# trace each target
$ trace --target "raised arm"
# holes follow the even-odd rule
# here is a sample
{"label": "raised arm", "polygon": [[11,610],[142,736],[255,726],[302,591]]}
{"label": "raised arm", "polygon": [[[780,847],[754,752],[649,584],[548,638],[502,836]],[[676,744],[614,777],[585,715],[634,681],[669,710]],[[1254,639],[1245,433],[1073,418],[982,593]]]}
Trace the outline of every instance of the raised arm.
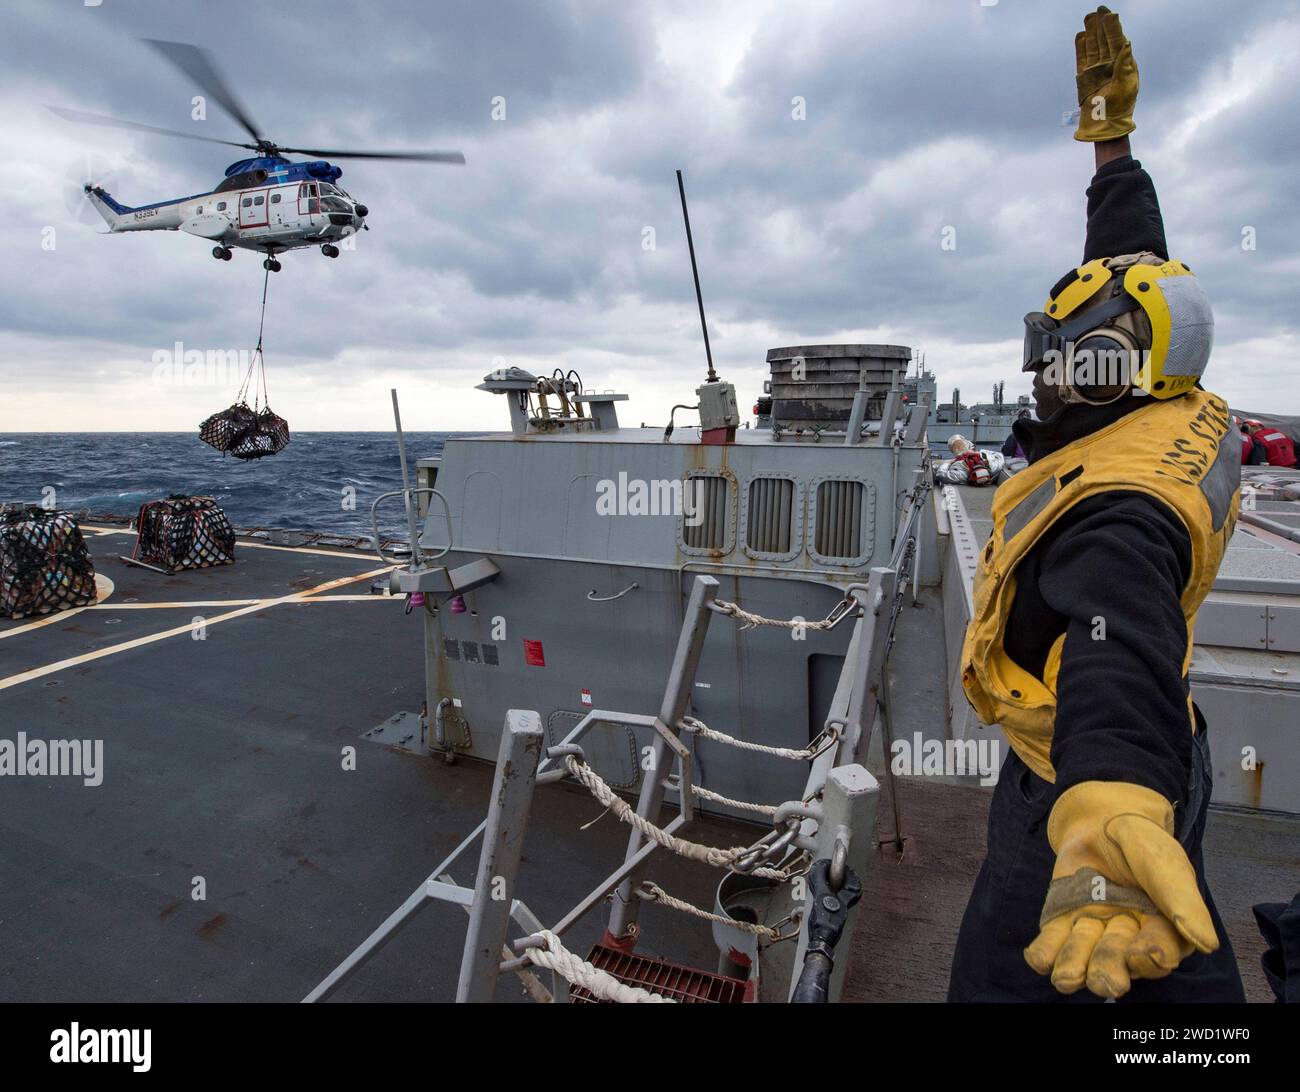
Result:
{"label": "raised arm", "polygon": [[1136,128],[1133,116],[1139,88],[1138,68],[1118,15],[1103,6],[1084,17],[1084,29],[1075,36],[1076,79],[1080,116],[1074,139],[1094,144],[1095,175],[1088,191],[1088,218],[1084,260],[1149,251],[1167,260],[1168,250],[1160,209],[1152,180],[1132,156],[1129,134]]}
{"label": "raised arm", "polygon": [[1102,167],[1111,162],[1122,158],[1131,156],[1131,145],[1128,135],[1118,138],[1094,143],[1095,163],[1095,170],[1100,171]]}

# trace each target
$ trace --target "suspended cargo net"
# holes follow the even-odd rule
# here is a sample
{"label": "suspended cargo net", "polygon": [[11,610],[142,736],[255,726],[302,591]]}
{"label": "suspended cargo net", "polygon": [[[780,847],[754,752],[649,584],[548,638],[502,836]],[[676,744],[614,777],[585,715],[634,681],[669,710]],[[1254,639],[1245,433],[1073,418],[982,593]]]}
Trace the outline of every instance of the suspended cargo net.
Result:
{"label": "suspended cargo net", "polygon": [[163,568],[168,572],[234,563],[235,533],[225,513],[212,497],[202,496],[191,497],[178,494],[142,505],[137,518],[137,544],[132,558]]}
{"label": "suspended cargo net", "polygon": [[[208,417],[199,426],[200,438],[214,448],[242,460],[253,460],[279,453],[291,441],[288,422],[271,411],[267,391],[264,356],[262,346],[267,294],[268,269],[265,275],[258,340],[249,367],[233,405]],[[254,401],[251,407],[247,400],[249,392],[253,394]]]}
{"label": "suspended cargo net", "polygon": [[33,506],[0,508],[0,612],[14,618],[63,610],[91,604],[96,598],[94,566],[78,524],[70,515]]}
{"label": "suspended cargo net", "polygon": [[289,425],[285,420],[272,412],[269,406],[258,409],[250,406],[242,399],[228,408],[210,416],[200,426],[200,438],[218,450],[242,460],[253,460],[279,453],[290,441]]}

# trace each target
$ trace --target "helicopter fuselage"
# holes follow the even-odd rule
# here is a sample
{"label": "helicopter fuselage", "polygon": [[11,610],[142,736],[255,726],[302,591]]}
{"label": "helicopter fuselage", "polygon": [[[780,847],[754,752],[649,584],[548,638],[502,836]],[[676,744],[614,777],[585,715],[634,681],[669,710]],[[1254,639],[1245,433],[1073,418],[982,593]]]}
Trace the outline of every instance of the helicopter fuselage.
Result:
{"label": "helicopter fuselage", "polygon": [[336,184],[342,169],[325,161],[293,162],[278,156],[240,160],[227,168],[225,179],[213,191],[139,207],[123,206],[101,187],[87,185],[85,192],[112,232],[178,230],[214,242],[213,256],[228,258],[231,247],[260,251],[272,258],[279,252],[319,245],[329,256],[337,256],[336,243],[362,230],[368,210]]}

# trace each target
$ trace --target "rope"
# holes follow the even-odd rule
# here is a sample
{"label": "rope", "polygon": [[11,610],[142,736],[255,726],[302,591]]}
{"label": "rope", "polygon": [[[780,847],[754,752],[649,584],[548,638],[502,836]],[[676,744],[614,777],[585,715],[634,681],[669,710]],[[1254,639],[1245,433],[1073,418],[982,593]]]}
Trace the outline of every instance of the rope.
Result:
{"label": "rope", "polygon": [[762,626],[769,626],[791,630],[812,631],[825,631],[833,628],[847,615],[847,609],[855,604],[850,600],[845,600],[835,606],[825,619],[814,621],[795,619],[774,619],[745,610],[734,603],[716,599],[712,605],[715,612],[732,617],[741,622],[741,630]]}
{"label": "rope", "polygon": [[553,932],[544,929],[532,935],[542,940],[546,947],[530,947],[524,950],[527,957],[533,964],[558,974],[573,985],[586,989],[599,998],[620,1003],[676,1003],[673,999],[641,988],[628,985],[567,950]]}
{"label": "rope", "polygon": [[[567,755],[564,760],[569,773],[585,786],[600,803],[623,821],[660,846],[688,859],[706,863],[719,868],[730,869],[741,856],[749,852],[749,847],[722,848],[704,845],[676,837],[636,813],[634,809],[611,789],[598,774],[574,755]],[[789,879],[789,875],[781,869],[759,867],[746,874],[783,881]]]}
{"label": "rope", "polygon": [[255,349],[250,360],[250,365],[237,396],[236,402],[246,402],[246,396],[249,385],[253,378],[254,369],[259,365],[260,393],[259,397],[259,384],[254,384],[255,409],[264,404],[269,406],[269,393],[266,382],[263,346],[264,325],[269,284],[270,267],[264,271],[264,283],[262,295],[258,337]]}
{"label": "rope", "polygon": [[774,747],[743,740],[711,728],[696,718],[685,716],[680,721],[680,729],[708,739],[744,750],[758,752],[795,760],[812,760],[833,745],[837,737],[833,732],[823,733],[826,737],[825,742],[816,742],[807,748],[797,749]]}
{"label": "rope", "polygon": [[770,816],[775,816],[776,806],[732,799],[692,783],[691,787],[693,794],[701,798],[723,805],[742,810]]}
{"label": "rope", "polygon": [[656,884],[648,880],[642,882],[642,890],[648,898],[665,906],[704,920],[725,925],[738,930],[775,941],[787,939],[780,931],[770,926],[742,921],[706,911],[690,903],[670,895]]}

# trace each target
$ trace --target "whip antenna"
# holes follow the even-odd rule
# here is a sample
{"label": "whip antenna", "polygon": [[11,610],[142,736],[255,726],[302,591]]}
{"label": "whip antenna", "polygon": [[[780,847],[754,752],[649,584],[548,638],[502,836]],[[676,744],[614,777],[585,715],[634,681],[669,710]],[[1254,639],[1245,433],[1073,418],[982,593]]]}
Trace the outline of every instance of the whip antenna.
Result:
{"label": "whip antenna", "polygon": [[712,383],[718,380],[713,364],[702,296],[685,192],[682,172],[679,168],[676,173],[692,269],[695,290],[708,366],[707,382]]}

